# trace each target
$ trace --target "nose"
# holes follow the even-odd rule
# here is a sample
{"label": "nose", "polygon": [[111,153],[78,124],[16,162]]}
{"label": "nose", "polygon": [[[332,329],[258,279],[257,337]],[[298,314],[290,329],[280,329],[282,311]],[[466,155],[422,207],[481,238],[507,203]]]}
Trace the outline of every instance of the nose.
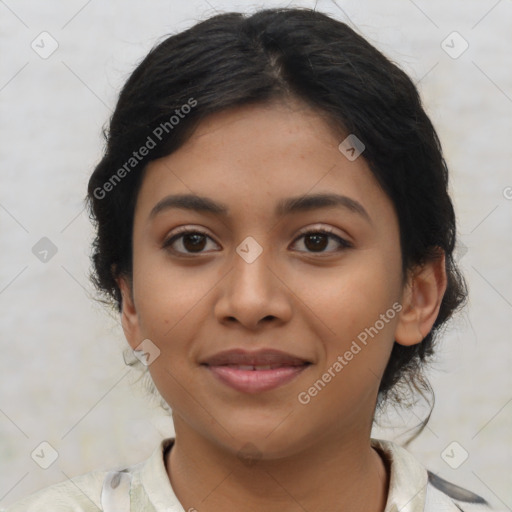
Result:
{"label": "nose", "polygon": [[263,251],[251,264],[238,254],[234,255],[232,268],[219,285],[221,289],[221,294],[214,308],[215,315],[218,321],[225,324],[239,324],[249,330],[258,330],[268,323],[280,325],[289,321],[292,315],[292,305],[291,300],[293,293],[290,288],[290,283],[286,283],[284,278],[270,260],[270,251]]}

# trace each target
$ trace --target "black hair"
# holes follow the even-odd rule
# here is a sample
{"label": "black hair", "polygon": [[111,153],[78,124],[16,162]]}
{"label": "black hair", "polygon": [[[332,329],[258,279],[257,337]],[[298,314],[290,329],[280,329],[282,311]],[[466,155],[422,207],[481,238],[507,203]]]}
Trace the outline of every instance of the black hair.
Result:
{"label": "black hair", "polygon": [[[454,259],[456,224],[453,206],[448,193],[448,171],[437,134],[422,106],[416,86],[402,70],[346,24],[314,10],[303,8],[263,9],[251,15],[233,12],[216,15],[165,39],[154,47],[135,69],[123,87],[108,128],[104,130],[106,145],[103,157],[90,177],[86,201],[97,232],[93,247],[91,280],[109,303],[121,310],[121,295],[116,278],[122,275],[130,279],[132,270],[132,238],[134,207],[147,163],[176,151],[206,116],[232,107],[276,101],[298,100],[323,116],[338,133],[354,134],[365,146],[363,157],[381,186],[392,201],[399,221],[403,272],[445,254],[447,286],[436,322],[421,343],[411,346],[394,345],[379,388],[378,406],[392,398],[395,403],[401,403],[404,397],[401,383],[422,394],[433,393],[423,372],[426,361],[433,355],[435,338],[441,327],[466,300],[467,288]],[[150,139],[155,143],[149,152],[137,150],[150,144]]]}

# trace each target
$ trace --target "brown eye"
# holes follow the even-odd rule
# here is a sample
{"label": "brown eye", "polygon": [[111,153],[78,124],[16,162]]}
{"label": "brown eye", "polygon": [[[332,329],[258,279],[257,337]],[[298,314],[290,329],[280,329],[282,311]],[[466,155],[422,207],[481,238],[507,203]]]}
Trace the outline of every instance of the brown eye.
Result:
{"label": "brown eye", "polygon": [[[315,253],[332,252],[336,252],[352,247],[352,244],[327,229],[315,229],[317,230],[312,230],[302,233],[296,240],[304,239],[304,240],[307,251],[300,251],[303,252],[311,252]],[[333,251],[328,251],[324,250],[328,247],[330,240],[334,240],[338,245],[338,248]]]}
{"label": "brown eye", "polygon": [[205,236],[201,234],[195,233],[191,233],[193,234],[182,235],[182,243],[186,250],[191,252],[200,251],[204,249],[205,243]]}
{"label": "brown eye", "polygon": [[207,240],[211,238],[205,233],[195,230],[185,230],[172,236],[163,243],[163,248],[171,247],[172,251],[181,254],[192,254],[194,253],[199,254],[203,252],[203,250],[207,244]]}
{"label": "brown eye", "polygon": [[321,251],[325,250],[326,246],[327,246],[329,241],[329,237],[322,233],[312,233],[304,236],[305,244],[308,250],[317,251]]}

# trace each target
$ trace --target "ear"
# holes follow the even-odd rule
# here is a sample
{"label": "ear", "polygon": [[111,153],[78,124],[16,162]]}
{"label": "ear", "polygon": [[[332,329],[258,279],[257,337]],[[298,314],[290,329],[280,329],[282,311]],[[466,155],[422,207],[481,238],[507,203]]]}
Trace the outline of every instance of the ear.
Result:
{"label": "ear", "polygon": [[438,257],[411,271],[404,290],[401,310],[395,333],[396,342],[405,346],[410,346],[421,342],[430,331],[438,315],[441,304],[447,285],[447,280],[445,264],[445,253],[440,248]]}
{"label": "ear", "polygon": [[141,343],[142,339],[140,333],[139,318],[135,306],[133,295],[133,290],[130,282],[124,275],[115,279],[120,289],[122,297],[121,324],[126,338],[133,351]]}

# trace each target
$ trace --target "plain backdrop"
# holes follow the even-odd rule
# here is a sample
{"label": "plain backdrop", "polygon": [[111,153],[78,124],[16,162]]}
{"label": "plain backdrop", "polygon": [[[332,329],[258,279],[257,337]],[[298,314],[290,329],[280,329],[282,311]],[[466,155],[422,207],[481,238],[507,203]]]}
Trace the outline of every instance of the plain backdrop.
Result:
{"label": "plain backdrop", "polygon": [[[25,495],[53,483],[96,469],[109,469],[148,458],[160,439],[174,434],[169,416],[134,381],[134,372],[125,365],[121,354],[126,343],[117,317],[94,301],[94,291],[87,279],[92,228],[83,204],[88,177],[101,155],[103,144],[101,129],[110,116],[120,88],[138,62],[163,36],[183,30],[214,13],[233,10],[251,12],[264,4],[223,0],[151,1],[49,0],[44,2],[0,0],[0,248],[0,508]],[[317,1],[316,8],[348,23],[406,71],[418,85],[426,109],[439,133],[451,172],[450,183],[461,235],[458,258],[470,286],[470,303],[440,340],[437,360],[429,374],[437,399],[429,425],[409,449],[430,470],[489,499],[497,507],[512,509],[512,374],[512,171],[512,2],[508,0],[451,1],[433,0]],[[391,411],[372,436],[403,441],[406,430],[418,424],[425,411],[422,407],[398,414]],[[30,456],[48,448],[47,442],[59,458],[46,470]],[[268,2],[264,6],[315,6],[314,2]],[[49,251],[41,262],[41,251]]]}

